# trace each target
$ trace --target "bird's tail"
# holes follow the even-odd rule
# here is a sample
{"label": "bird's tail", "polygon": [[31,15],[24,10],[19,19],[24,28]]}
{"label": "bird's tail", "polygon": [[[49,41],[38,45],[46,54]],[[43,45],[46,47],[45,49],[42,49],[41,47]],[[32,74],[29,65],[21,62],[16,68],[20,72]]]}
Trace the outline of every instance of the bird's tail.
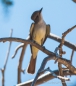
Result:
{"label": "bird's tail", "polygon": [[32,57],[34,56],[31,56],[31,59],[28,67],[27,70],[28,73],[34,74],[35,72],[36,60],[37,59]]}

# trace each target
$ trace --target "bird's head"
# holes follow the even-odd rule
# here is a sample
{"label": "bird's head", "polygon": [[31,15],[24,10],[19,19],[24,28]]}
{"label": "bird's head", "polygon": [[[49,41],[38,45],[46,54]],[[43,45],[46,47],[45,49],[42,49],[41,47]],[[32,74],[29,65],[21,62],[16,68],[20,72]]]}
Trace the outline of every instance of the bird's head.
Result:
{"label": "bird's head", "polygon": [[38,23],[41,19],[41,13],[43,8],[40,9],[40,10],[33,12],[33,15],[32,13],[31,19],[36,23]]}

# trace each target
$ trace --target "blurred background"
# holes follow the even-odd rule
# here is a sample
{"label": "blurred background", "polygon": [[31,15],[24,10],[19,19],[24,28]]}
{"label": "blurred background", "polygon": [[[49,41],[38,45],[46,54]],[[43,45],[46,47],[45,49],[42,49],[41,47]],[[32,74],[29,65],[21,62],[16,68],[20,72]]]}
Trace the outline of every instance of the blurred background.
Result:
{"label": "blurred background", "polygon": [[[13,30],[13,37],[16,37],[26,39],[29,33],[30,27],[32,22],[33,22],[30,17],[34,11],[38,10],[43,7],[43,9],[42,14],[44,19],[47,24],[50,24],[51,28],[51,33],[55,34],[61,37],[63,32],[75,25],[76,25],[76,5],[75,0],[71,1],[73,0],[36,0],[38,1],[32,0],[0,0],[0,38],[5,37],[9,37],[10,31],[12,28]],[[6,68],[5,75],[5,86],[15,86],[17,83],[17,69],[19,58],[21,53],[21,49],[20,48],[17,54],[14,59],[11,59],[11,58],[14,53],[15,49],[20,43],[14,42],[12,42],[12,44],[8,61]],[[40,66],[42,61],[47,55],[40,51],[39,51],[37,60],[36,69],[36,73],[33,75],[27,74],[25,71],[25,74],[21,73],[21,78],[22,82],[24,82],[34,78]],[[3,68],[7,52],[9,42],[2,43],[1,41],[0,46],[0,68]],[[44,45],[47,49],[53,52],[54,52],[55,48],[59,45],[59,43],[48,38]],[[23,69],[27,69],[28,64],[30,60],[31,53],[30,52],[30,48],[28,44],[27,50],[26,50],[24,58],[22,67]],[[61,81],[55,78],[43,84],[39,85],[40,86],[61,86]],[[76,39],[75,41],[76,33],[76,29],[73,30],[73,31],[66,36],[66,40],[74,44],[76,44]],[[71,79],[69,80],[71,81],[67,81],[67,86],[76,86],[76,76],[66,76]],[[63,57],[69,59],[70,59],[71,53],[72,50],[64,46],[63,45],[63,50],[67,52],[66,53]],[[47,69],[48,65],[51,69],[51,70],[55,70],[58,69],[57,64],[54,64],[54,61],[49,61],[46,66]],[[76,57],[76,53],[75,51],[72,64],[76,67],[76,60],[75,55]],[[2,86],[1,78],[2,76],[1,71],[0,73],[0,86]]]}

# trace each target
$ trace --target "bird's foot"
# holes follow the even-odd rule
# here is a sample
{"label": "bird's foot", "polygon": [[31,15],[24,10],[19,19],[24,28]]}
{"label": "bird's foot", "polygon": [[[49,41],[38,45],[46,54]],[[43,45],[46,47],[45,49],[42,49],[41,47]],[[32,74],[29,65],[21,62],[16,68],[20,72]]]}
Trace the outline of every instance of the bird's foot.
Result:
{"label": "bird's foot", "polygon": [[45,49],[44,50],[46,49],[45,46],[41,46]]}
{"label": "bird's foot", "polygon": [[33,40],[32,40],[35,44],[37,42]]}

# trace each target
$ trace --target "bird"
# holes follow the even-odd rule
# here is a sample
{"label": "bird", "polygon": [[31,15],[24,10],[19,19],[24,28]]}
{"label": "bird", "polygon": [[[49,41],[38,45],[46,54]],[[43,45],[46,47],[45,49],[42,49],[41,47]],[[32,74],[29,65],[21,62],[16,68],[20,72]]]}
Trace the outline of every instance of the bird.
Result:
{"label": "bird", "polygon": [[[47,26],[42,16],[42,10],[44,8],[41,8],[41,9],[36,11],[32,13],[31,19],[34,21],[31,25],[30,30],[30,35],[29,33],[30,37],[30,41],[31,40],[35,42],[42,46],[43,46],[44,42],[45,42],[47,37],[50,33],[50,25],[48,24]],[[31,58],[27,69],[27,73],[34,74],[35,72],[36,62],[37,56],[39,49],[31,45],[30,44],[31,52]]]}

